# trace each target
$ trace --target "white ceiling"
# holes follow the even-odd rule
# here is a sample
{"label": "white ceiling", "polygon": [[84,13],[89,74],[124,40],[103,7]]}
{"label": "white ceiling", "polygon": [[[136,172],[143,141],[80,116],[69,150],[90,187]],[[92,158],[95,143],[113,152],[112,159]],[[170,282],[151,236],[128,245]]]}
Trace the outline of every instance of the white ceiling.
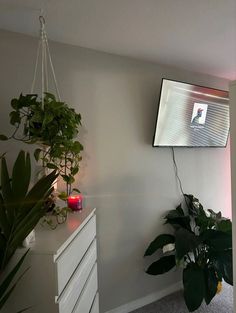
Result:
{"label": "white ceiling", "polygon": [[0,28],[36,36],[38,32],[38,16],[42,7],[46,18],[48,37],[53,40],[66,43],[145,60],[171,65],[177,67],[236,80],[236,0],[43,0],[0,0]]}

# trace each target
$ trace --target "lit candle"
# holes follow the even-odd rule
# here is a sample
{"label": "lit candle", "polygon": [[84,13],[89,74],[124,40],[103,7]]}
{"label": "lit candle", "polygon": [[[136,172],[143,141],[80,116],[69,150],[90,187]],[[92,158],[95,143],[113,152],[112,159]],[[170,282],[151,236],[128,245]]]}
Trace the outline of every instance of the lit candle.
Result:
{"label": "lit candle", "polygon": [[67,200],[68,207],[74,211],[82,210],[82,195],[70,195]]}

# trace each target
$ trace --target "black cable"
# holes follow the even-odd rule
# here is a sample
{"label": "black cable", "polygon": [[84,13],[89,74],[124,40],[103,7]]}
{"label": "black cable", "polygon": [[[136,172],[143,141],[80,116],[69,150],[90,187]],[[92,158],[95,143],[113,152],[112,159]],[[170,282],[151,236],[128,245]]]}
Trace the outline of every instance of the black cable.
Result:
{"label": "black cable", "polygon": [[176,161],[175,156],[174,148],[172,147],[171,146],[172,151],[172,155],[174,166],[175,171],[175,175],[178,181],[181,192],[185,199],[185,194],[183,190],[182,183],[178,173],[178,169]]}

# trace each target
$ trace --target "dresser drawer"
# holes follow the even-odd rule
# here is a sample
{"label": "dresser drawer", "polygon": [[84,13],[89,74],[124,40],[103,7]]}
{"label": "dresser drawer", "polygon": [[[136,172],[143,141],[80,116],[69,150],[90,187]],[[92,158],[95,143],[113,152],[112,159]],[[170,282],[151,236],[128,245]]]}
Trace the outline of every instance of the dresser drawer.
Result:
{"label": "dresser drawer", "polygon": [[58,301],[59,307],[59,312],[62,313],[71,313],[77,301],[93,267],[96,261],[97,255],[96,243],[96,239],[95,238],[93,242],[91,245],[82,260],[69,282]]}
{"label": "dresser drawer", "polygon": [[99,313],[99,298],[98,293],[97,293],[94,300],[92,307],[89,313]]}
{"label": "dresser drawer", "polygon": [[97,280],[97,264],[95,264],[89,277],[80,296],[76,305],[72,313],[89,313],[91,309],[93,302],[95,296],[97,292],[98,283]]}
{"label": "dresser drawer", "polygon": [[95,214],[82,229],[72,241],[69,245],[62,253],[56,261],[56,267],[58,279],[57,283],[58,285],[58,292],[57,296],[59,296],[65,287],[67,283],[83,257],[89,246],[95,237],[96,235],[96,219]]}

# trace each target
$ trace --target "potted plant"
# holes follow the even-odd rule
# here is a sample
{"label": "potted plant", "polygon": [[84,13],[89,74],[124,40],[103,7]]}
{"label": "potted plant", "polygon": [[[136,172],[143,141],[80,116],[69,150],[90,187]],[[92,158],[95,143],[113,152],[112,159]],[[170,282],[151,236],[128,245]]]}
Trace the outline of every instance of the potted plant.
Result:
{"label": "potted plant", "polygon": [[20,97],[11,100],[11,105],[13,109],[10,113],[10,123],[14,128],[13,133],[8,137],[4,135],[0,135],[0,140],[7,140],[12,138],[30,144],[37,144],[41,146],[35,150],[34,155],[36,160],[41,162],[42,168],[53,169],[57,170],[66,184],[66,194],[69,195],[72,190],[72,185],[75,180],[74,178],[79,170],[79,163],[82,159],[80,154],[83,149],[82,143],[75,139],[81,124],[81,115],[76,113],[74,109],[69,107],[65,102],[57,101],[53,94],[45,92],[43,103],[37,94],[20,95]]}
{"label": "potted plant", "polygon": [[[21,245],[23,241],[39,222],[40,218],[44,216],[46,207],[44,203],[53,191],[53,184],[58,176],[55,170],[48,175],[45,175],[40,179],[30,188],[31,170],[31,166],[29,153],[21,151],[18,156],[13,166],[12,175],[9,174],[5,156],[1,157],[1,179],[0,202],[0,278],[2,279],[6,267],[16,250]],[[27,251],[0,285],[0,311],[15,287],[17,282],[12,285],[12,283],[26,256]]]}
{"label": "potted plant", "polygon": [[172,228],[173,232],[157,236],[150,244],[145,252],[145,256],[150,256],[160,249],[162,252],[162,256],[148,267],[146,272],[151,275],[159,275],[167,272],[175,267],[179,267],[183,269],[183,278],[184,296],[185,302],[190,312],[194,311],[201,306],[203,300],[208,304],[221,289],[223,280],[233,286],[232,263],[232,224],[230,220],[222,217],[221,212],[216,213],[212,210],[205,210],[197,198],[192,195],[185,195],[185,208],[180,204],[176,209],[169,212],[165,217],[165,224],[169,224]]}

